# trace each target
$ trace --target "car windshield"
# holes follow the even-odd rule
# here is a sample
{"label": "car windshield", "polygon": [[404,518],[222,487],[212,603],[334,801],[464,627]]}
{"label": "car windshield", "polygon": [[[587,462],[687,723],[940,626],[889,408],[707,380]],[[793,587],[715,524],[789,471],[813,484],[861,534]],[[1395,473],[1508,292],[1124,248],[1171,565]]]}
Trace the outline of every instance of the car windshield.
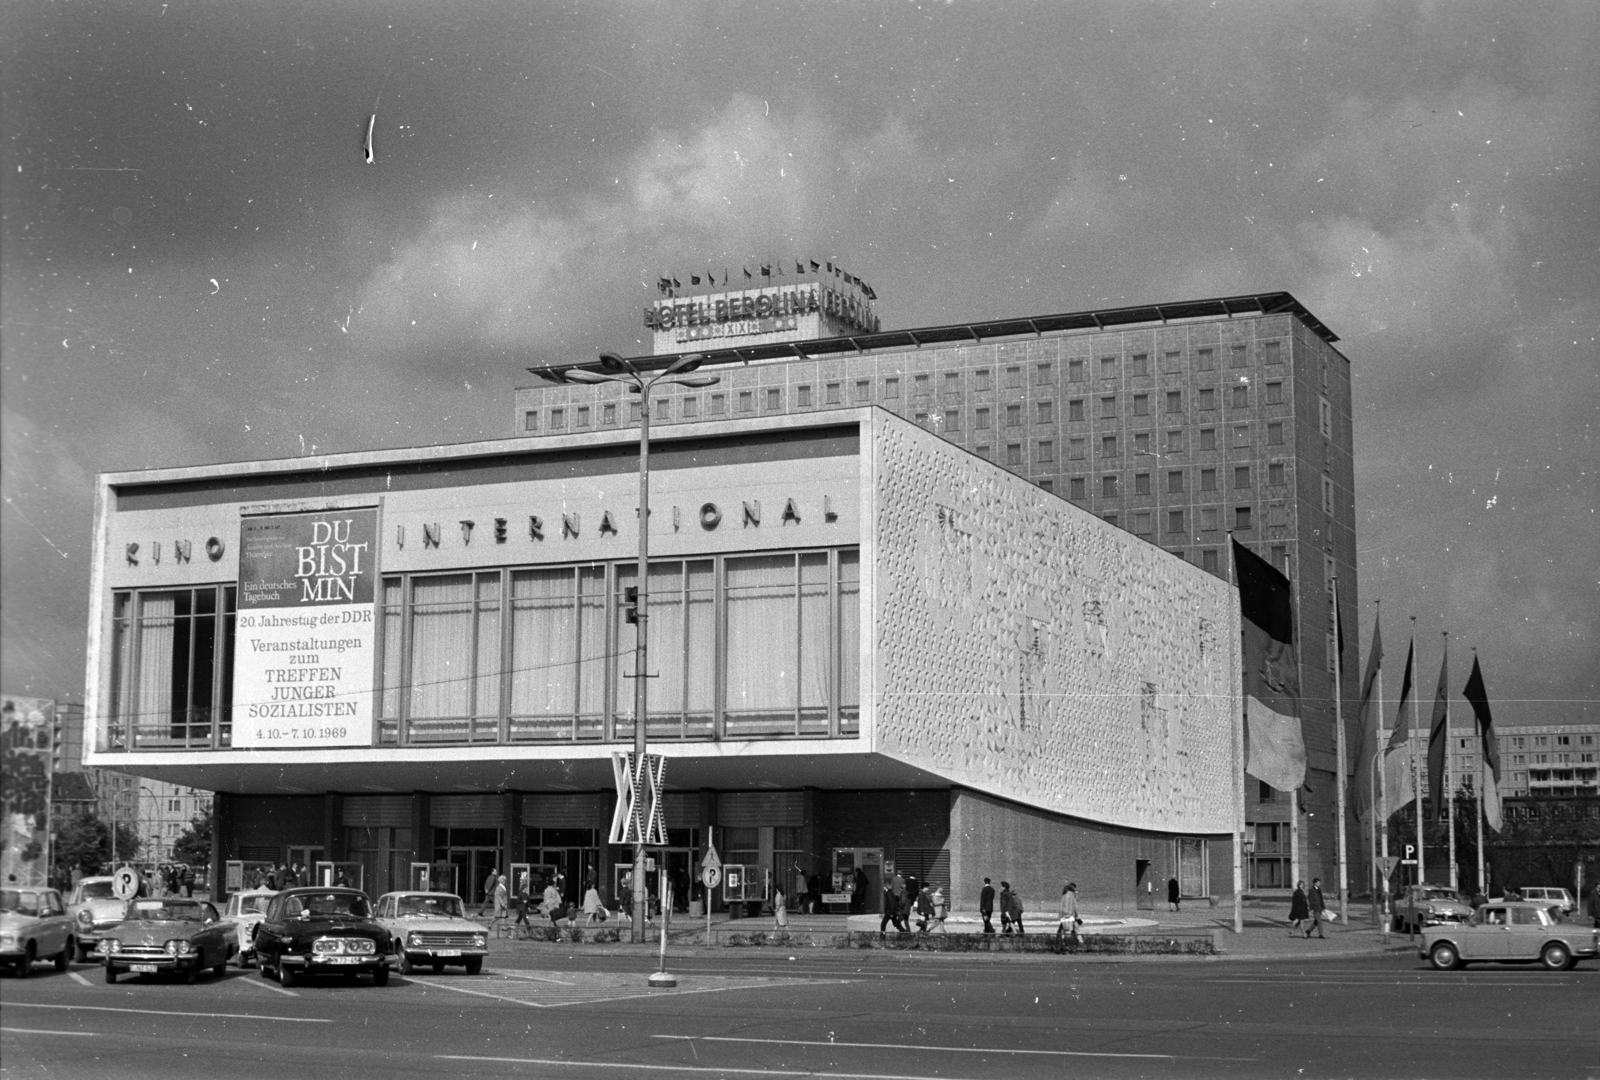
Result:
{"label": "car windshield", "polygon": [[1545,914],[1546,918],[1549,923],[1567,923],[1569,920],[1560,905],[1554,905],[1545,909]]}
{"label": "car windshield", "polygon": [[238,897],[238,914],[264,914],[271,899],[269,895]]}
{"label": "car windshield", "polygon": [[149,899],[147,900],[135,900],[130,903],[127,915],[127,921],[175,921],[202,922],[204,918],[202,904],[171,899]]}
{"label": "car windshield", "polygon": [[88,882],[80,883],[78,894],[81,900],[85,901],[93,899],[105,899],[114,897],[113,882],[108,881]]}
{"label": "car windshield", "polygon": [[397,914],[402,917],[425,918],[433,917],[444,918],[463,918],[461,903],[457,896],[440,896],[418,895],[398,897]]}
{"label": "car windshield", "polygon": [[1423,891],[1419,899],[1430,900],[1456,901],[1457,897],[1453,892],[1445,888],[1430,888]]}
{"label": "car windshield", "polygon": [[304,915],[324,918],[342,916],[348,916],[364,918],[369,916],[369,906],[365,896],[351,893],[330,893],[326,894],[305,894],[286,898],[285,915],[293,917]]}
{"label": "car windshield", "polygon": [[38,916],[40,912],[40,900],[38,892],[12,889],[0,890],[0,911],[15,913],[30,916]]}

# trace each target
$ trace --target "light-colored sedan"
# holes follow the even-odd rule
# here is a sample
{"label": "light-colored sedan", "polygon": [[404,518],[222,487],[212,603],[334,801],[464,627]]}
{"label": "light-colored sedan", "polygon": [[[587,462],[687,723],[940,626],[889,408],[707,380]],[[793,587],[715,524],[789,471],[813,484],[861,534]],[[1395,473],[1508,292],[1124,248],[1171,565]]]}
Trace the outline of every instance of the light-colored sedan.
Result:
{"label": "light-colored sedan", "polygon": [[447,965],[463,965],[469,975],[479,974],[487,951],[487,932],[484,927],[466,917],[462,900],[456,894],[435,892],[391,892],[378,899],[375,918],[389,934],[395,954],[399,957],[401,974],[410,974],[417,965],[427,964],[438,974]]}
{"label": "light-colored sedan", "polygon": [[53,960],[58,971],[65,971],[72,957],[75,941],[72,921],[59,893],[52,887],[25,887],[0,889],[0,963],[12,966],[20,978],[29,976],[36,960]]}
{"label": "light-colored sedan", "polygon": [[76,882],[66,901],[68,912],[75,924],[76,958],[79,962],[85,962],[107,929],[123,919],[127,902],[114,896],[113,878],[109,876],[92,876],[83,878]]}
{"label": "light-colored sedan", "polygon": [[1492,902],[1479,908],[1467,923],[1434,926],[1424,929],[1418,955],[1440,970],[1454,970],[1469,962],[1539,962],[1549,970],[1564,971],[1580,960],[1600,957],[1600,929],[1568,921],[1557,905],[1529,902]]}
{"label": "light-colored sedan", "polygon": [[1442,886],[1426,885],[1411,885],[1396,904],[1394,929],[1401,932],[1420,934],[1426,927],[1448,923],[1465,923],[1472,916],[1472,908],[1461,901],[1454,891]]}
{"label": "light-colored sedan", "polygon": [[265,915],[269,901],[276,894],[276,890],[262,889],[253,889],[232,894],[229,898],[223,918],[234,926],[236,932],[239,963],[240,967],[249,967],[253,961],[255,952],[254,941],[255,929]]}

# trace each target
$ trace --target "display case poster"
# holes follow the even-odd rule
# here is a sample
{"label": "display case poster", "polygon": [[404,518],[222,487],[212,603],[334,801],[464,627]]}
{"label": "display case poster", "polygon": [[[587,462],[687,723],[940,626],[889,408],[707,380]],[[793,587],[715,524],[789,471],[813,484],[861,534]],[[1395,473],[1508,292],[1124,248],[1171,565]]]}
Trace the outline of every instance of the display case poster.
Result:
{"label": "display case poster", "polygon": [[233,747],[280,748],[371,745],[373,737],[377,510],[365,509],[246,517],[241,526],[237,624],[234,662]]}

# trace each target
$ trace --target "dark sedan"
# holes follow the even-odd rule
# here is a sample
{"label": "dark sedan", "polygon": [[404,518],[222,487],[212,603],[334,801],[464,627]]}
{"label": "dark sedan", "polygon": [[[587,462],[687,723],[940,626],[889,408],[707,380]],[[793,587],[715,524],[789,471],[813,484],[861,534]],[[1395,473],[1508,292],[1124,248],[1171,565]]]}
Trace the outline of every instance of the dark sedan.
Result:
{"label": "dark sedan", "polygon": [[222,922],[214,905],[198,900],[174,898],[128,900],[124,920],[106,929],[97,946],[95,956],[104,962],[106,983],[114,983],[121,972],[144,974],[174,973],[193,983],[198,973],[209,968],[220,977],[235,949],[229,925]]}
{"label": "dark sedan", "polygon": [[254,945],[258,964],[264,978],[276,978],[285,988],[310,975],[338,974],[350,978],[363,973],[372,975],[375,985],[382,986],[388,983],[390,958],[385,929],[373,919],[371,906],[365,894],[356,889],[323,887],[289,889],[275,895],[256,931]]}

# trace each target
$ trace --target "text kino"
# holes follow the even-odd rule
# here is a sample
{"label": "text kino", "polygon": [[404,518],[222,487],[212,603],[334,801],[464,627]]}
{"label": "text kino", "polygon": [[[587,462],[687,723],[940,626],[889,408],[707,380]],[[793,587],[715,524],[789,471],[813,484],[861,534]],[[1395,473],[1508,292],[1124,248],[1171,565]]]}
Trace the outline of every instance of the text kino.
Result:
{"label": "text kino", "polygon": [[355,601],[355,585],[361,573],[361,554],[371,545],[367,542],[353,543],[350,539],[352,520],[313,522],[312,545],[296,546],[297,566],[295,575],[302,583],[301,602],[314,602],[344,599]]}

